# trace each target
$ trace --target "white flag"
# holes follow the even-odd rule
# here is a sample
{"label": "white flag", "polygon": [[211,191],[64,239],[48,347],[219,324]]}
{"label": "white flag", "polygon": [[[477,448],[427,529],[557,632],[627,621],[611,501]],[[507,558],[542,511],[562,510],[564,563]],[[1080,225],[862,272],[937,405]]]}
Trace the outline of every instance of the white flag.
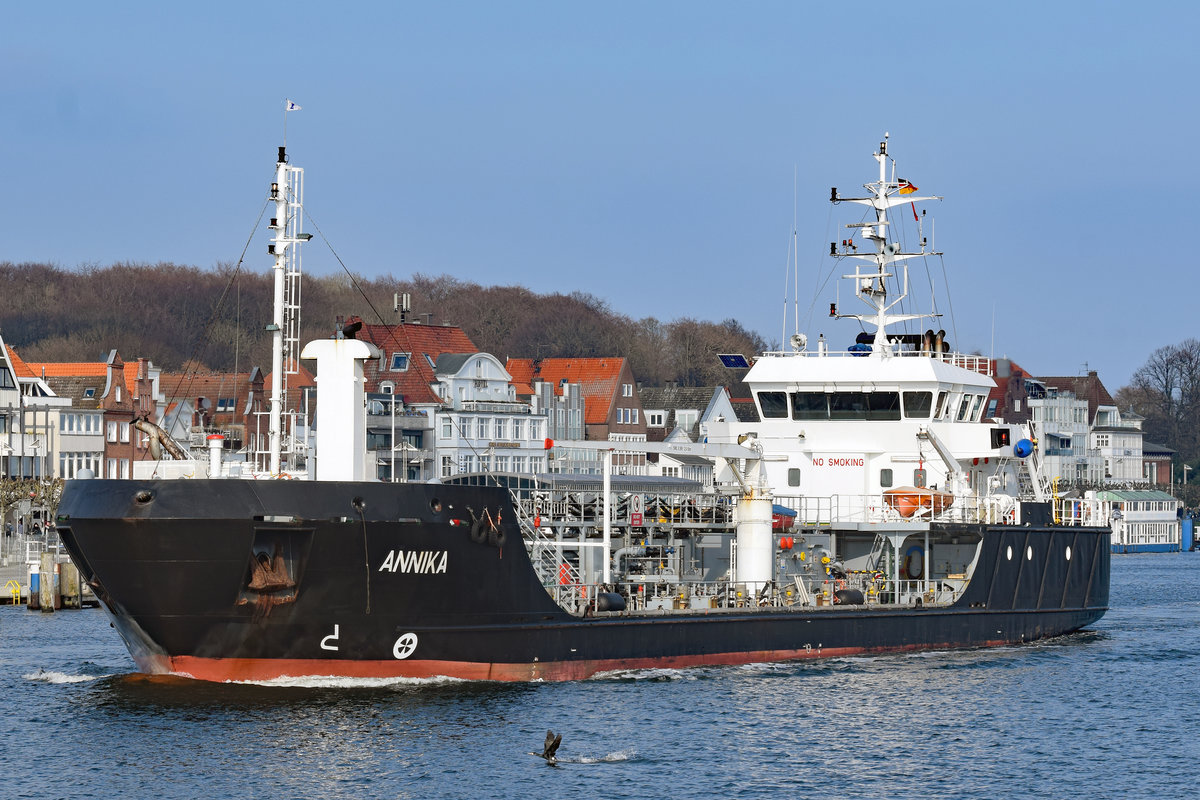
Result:
{"label": "white flag", "polygon": [[294,111],[301,110],[301,106],[289,100],[286,100],[286,111]]}

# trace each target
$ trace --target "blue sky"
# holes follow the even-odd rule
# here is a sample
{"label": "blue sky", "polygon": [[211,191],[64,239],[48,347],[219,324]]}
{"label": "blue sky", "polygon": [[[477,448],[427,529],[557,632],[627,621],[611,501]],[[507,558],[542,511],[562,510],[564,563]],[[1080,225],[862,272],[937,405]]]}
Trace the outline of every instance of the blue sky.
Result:
{"label": "blue sky", "polygon": [[[284,97],[304,107],[288,116],[288,152],[306,171],[306,209],[352,271],[367,275],[445,274],[484,284],[520,284],[540,292],[590,292],[632,317],[734,319],[774,340],[781,339],[785,271],[796,199],[802,318],[817,309],[805,332],[850,341],[858,328],[824,318],[833,290],[816,291],[835,267],[825,255],[858,212],[828,204],[829,186],[852,190],[874,176],[871,154],[885,130],[902,176],[946,200],[927,205],[945,261],[930,260],[944,326],[957,348],[1010,356],[1037,375],[1069,375],[1096,368],[1111,392],[1121,387],[1154,349],[1197,335],[1185,244],[1196,225],[1186,207],[1161,214],[1195,171],[1199,11],[1190,3],[956,3],[856,4],[785,2],[435,3],[68,3],[7,5],[0,41],[0,260],[74,266],[122,261],[212,266],[237,260],[261,206],[282,136]],[[305,251],[306,271],[341,273],[330,251],[315,241]],[[247,264],[266,270],[265,235],[259,232]],[[916,264],[913,281],[924,287],[926,265]]]}

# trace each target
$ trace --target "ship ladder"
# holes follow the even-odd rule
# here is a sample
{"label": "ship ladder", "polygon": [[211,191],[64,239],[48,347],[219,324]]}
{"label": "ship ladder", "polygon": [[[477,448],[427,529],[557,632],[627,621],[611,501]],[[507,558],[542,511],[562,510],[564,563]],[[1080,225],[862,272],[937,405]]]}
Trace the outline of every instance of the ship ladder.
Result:
{"label": "ship ladder", "polygon": [[531,558],[539,578],[544,586],[552,585],[558,577],[556,572],[561,555],[562,548],[557,546],[555,538],[543,532],[540,519],[541,515],[537,513],[538,520],[530,516],[529,511],[514,490],[509,489],[516,512],[519,527],[524,537],[532,541]]}
{"label": "ship ladder", "polygon": [[886,537],[881,533],[877,533],[869,556],[867,562],[867,571],[877,571],[882,560],[890,545]]}
{"label": "ship ladder", "polygon": [[16,606],[20,604],[21,596],[21,586],[19,582],[15,580],[10,580],[6,583],[5,588],[10,594],[12,598],[12,605]]}

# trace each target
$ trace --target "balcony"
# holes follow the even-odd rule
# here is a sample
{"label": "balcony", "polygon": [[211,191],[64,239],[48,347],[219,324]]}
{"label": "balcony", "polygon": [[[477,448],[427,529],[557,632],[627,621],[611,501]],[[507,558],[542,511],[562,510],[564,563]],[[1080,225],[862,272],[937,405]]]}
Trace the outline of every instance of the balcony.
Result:
{"label": "balcony", "polygon": [[512,402],[492,401],[464,401],[455,408],[456,410],[471,412],[511,413],[522,414],[530,414],[531,410],[528,404]]}

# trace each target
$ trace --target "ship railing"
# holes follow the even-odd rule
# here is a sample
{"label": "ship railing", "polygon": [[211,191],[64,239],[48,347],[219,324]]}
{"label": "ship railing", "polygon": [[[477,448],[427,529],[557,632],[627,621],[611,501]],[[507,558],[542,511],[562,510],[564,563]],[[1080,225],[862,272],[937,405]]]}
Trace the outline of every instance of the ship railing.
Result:
{"label": "ship railing", "polygon": [[[711,493],[691,494],[641,494],[641,512],[634,511],[636,506],[630,494],[620,494],[609,505],[613,525],[630,526],[635,513],[642,513],[642,527],[657,525],[732,525],[734,520],[734,505],[728,496]],[[599,492],[536,491],[513,498],[527,517],[536,518],[546,525],[565,523],[591,523],[602,526],[604,518],[604,502]]]}
{"label": "ship railing", "polygon": [[[945,363],[971,370],[990,377],[994,376],[994,365],[991,358],[984,356],[954,352],[936,354],[929,351],[913,349],[892,350],[891,357],[937,359]],[[827,348],[823,350],[785,351],[768,351],[761,354],[762,358],[859,358],[864,356],[864,352],[844,349]]]}
{"label": "ship railing", "polygon": [[1114,504],[1110,501],[1105,501],[1094,498],[1054,498],[1053,503],[1054,523],[1069,526],[1110,526],[1114,520]]}
{"label": "ship railing", "polygon": [[900,509],[888,503],[882,493],[857,495],[845,494],[830,496],[798,496],[776,495],[773,502],[796,512],[794,525],[800,528],[827,527],[849,524],[887,525],[900,523],[951,522],[993,524],[1019,524],[1019,509],[1015,498],[1008,495],[955,495],[951,503],[942,507],[942,501],[929,500],[906,514]]}
{"label": "ship railing", "polygon": [[[608,584],[581,582],[575,569],[562,569],[559,577],[544,588],[563,609],[582,615],[601,614],[602,593],[617,593],[623,597],[626,612],[776,609],[794,608],[900,606],[917,608],[949,605],[956,601],[968,584],[965,575],[940,576],[928,579],[888,578],[875,571],[849,573],[843,578],[788,575],[757,589],[736,581],[680,581],[675,575],[647,574]],[[844,590],[858,590],[861,599],[849,595]]]}

